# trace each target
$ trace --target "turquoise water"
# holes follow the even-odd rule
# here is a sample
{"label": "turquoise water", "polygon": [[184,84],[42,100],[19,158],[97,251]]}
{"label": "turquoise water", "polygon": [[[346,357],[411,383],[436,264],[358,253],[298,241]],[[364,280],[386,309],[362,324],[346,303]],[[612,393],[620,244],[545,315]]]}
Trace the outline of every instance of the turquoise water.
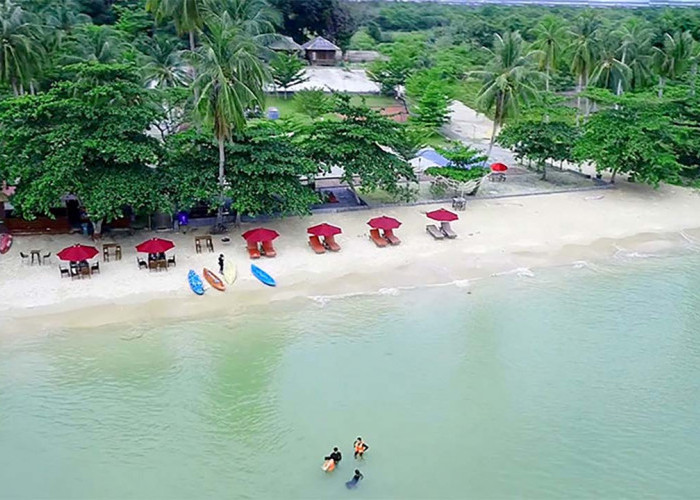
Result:
{"label": "turquoise water", "polygon": [[[469,288],[450,286],[323,301],[303,300],[254,309],[244,315],[162,325],[130,325],[90,330],[27,332],[23,335],[0,335],[0,498],[641,498],[697,498],[700,487],[700,432],[700,257],[688,256],[610,265],[596,270],[568,268],[537,272],[534,277],[507,276],[485,280]],[[361,434],[372,448],[359,466],[366,478],[355,491],[343,488],[356,465],[351,454],[352,440]],[[346,457],[333,474],[321,473],[322,456],[338,444]]]}

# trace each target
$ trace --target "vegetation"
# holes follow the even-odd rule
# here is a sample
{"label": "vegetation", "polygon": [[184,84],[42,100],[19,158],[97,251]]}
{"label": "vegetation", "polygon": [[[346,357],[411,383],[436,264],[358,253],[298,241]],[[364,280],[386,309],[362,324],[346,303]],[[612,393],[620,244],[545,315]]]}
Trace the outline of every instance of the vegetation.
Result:
{"label": "vegetation", "polygon": [[286,94],[289,87],[303,83],[307,81],[306,72],[306,64],[295,54],[277,53],[270,62],[270,69],[273,82]]}

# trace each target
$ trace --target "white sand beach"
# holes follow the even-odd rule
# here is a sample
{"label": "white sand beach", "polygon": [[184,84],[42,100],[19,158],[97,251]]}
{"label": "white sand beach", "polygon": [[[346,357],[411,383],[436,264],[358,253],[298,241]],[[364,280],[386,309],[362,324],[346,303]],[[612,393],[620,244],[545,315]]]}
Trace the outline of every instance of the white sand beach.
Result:
{"label": "white sand beach", "polygon": [[[276,259],[260,258],[256,263],[278,280],[278,288],[266,288],[250,274],[250,263],[240,234],[251,227],[231,228],[231,242],[227,247],[215,236],[215,253],[194,254],[193,236],[204,234],[204,229],[186,234],[160,233],[156,236],[174,240],[177,266],[164,273],[137,269],[135,245],[155,234],[147,231],[102,241],[122,244],[124,258],[120,261],[100,262],[101,273],[83,281],[61,278],[55,256],[49,266],[22,265],[18,253],[36,249],[54,253],[73,243],[92,244],[86,236],[74,235],[16,237],[11,252],[0,257],[0,314],[3,329],[17,329],[26,321],[51,324],[57,321],[73,325],[118,322],[126,319],[167,317],[212,313],[218,310],[242,308],[250,304],[297,298],[375,292],[392,288],[456,282],[491,276],[496,273],[556,265],[572,265],[575,261],[608,258],[618,252],[659,252],[700,240],[700,196],[696,191],[670,186],[655,189],[625,182],[618,189],[471,201],[452,227],[460,236],[455,240],[434,241],[426,232],[426,213],[440,205],[396,207],[381,211],[371,210],[279,219],[262,224],[278,231]],[[186,277],[188,270],[206,267],[216,271],[219,252],[236,263],[240,279],[224,294],[212,289],[199,298],[190,292]],[[325,221],[340,226],[344,232],[336,239],[342,246],[342,252],[317,255],[307,245],[306,227]],[[398,218],[404,224],[395,232],[403,241],[398,247],[377,248],[368,238],[367,220],[381,213]]]}

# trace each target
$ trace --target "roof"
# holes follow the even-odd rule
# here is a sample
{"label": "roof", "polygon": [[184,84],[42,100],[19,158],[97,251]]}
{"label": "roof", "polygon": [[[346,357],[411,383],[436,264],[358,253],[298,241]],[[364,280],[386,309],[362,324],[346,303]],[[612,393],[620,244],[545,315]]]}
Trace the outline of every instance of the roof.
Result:
{"label": "roof", "polygon": [[302,45],[302,49],[309,50],[332,51],[339,51],[340,48],[324,38],[319,36],[309,41]]}
{"label": "roof", "polygon": [[417,152],[417,156],[419,156],[426,159],[440,167],[445,167],[451,164],[450,160],[441,155],[431,148],[423,148]]}
{"label": "roof", "polygon": [[301,51],[302,47],[298,44],[290,37],[286,36],[283,36],[276,39],[270,43],[269,47],[271,50],[294,51]]}

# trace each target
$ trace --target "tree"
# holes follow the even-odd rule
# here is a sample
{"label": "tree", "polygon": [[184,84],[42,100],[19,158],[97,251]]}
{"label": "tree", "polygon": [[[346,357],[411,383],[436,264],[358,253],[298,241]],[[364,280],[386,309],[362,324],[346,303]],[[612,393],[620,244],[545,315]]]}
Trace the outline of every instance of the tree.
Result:
{"label": "tree", "polygon": [[314,88],[300,91],[295,94],[293,100],[295,106],[298,111],[312,118],[317,118],[330,112],[333,108],[333,104],[330,97],[320,89],[312,89]]}
{"label": "tree", "polygon": [[433,81],[422,93],[415,107],[415,117],[411,117],[418,123],[428,128],[436,129],[449,121],[449,99],[444,85],[437,81]]}
{"label": "tree", "polygon": [[496,33],[494,37],[493,49],[486,49],[491,57],[490,62],[480,70],[467,72],[470,78],[479,78],[484,82],[478,93],[477,104],[481,109],[494,112],[494,125],[487,155],[490,156],[498,129],[508,117],[516,115],[523,104],[538,97],[536,85],[543,75],[532,67],[530,55],[525,54],[524,43],[521,36],[517,33],[507,33],[502,37]]}
{"label": "tree", "polygon": [[219,184],[222,194],[217,217],[217,225],[219,230],[223,224],[223,205],[226,182],[225,173],[225,141],[230,139],[233,132],[242,132],[246,125],[246,113],[250,108],[263,105],[263,88],[269,76],[260,56],[263,47],[257,42],[260,27],[253,22],[245,23],[233,19],[227,11],[219,16],[213,16],[207,20],[207,29],[202,35],[202,44],[192,55],[192,61],[198,69],[198,74],[194,84],[197,100],[195,109],[202,123],[209,127],[218,143],[219,157]]}
{"label": "tree", "polygon": [[567,29],[560,17],[546,15],[534,29],[536,40],[532,48],[538,51],[537,56],[539,64],[539,69],[544,71],[545,75],[545,88],[548,93],[550,89],[550,75],[556,71],[564,46],[567,33]]}
{"label": "tree", "polygon": [[355,193],[358,178],[364,190],[383,189],[392,194],[397,195],[405,194],[406,189],[402,187],[402,181],[415,181],[415,175],[411,166],[399,153],[408,149],[402,126],[363,105],[352,106],[346,96],[337,96],[335,110],[340,117],[336,119],[319,120],[313,123],[308,134],[303,140],[309,155],[325,172],[336,166],[343,168],[341,181],[348,184]]}
{"label": "tree", "polygon": [[48,215],[64,195],[73,194],[82,202],[99,235],[102,219],[110,220],[121,216],[123,207],[128,205],[137,210],[153,211],[164,204],[157,188],[159,179],[151,166],[156,163],[160,150],[158,142],[145,133],[151,124],[158,119],[157,107],[147,105],[151,95],[142,86],[133,67],[125,65],[82,64],[70,68],[77,77],[56,83],[47,93],[10,99],[0,102],[0,143],[1,147],[0,178],[19,179],[13,204],[21,215],[28,218],[42,214]]}
{"label": "tree", "polygon": [[[581,16],[571,33],[573,40],[569,48],[572,54],[570,70],[576,76],[577,82],[577,108],[581,111],[581,93],[586,89],[591,74],[595,65],[598,52],[598,33],[600,24],[596,16],[588,11]],[[585,114],[588,115],[589,109],[588,100],[586,104]]]}
{"label": "tree", "polygon": [[391,96],[396,94],[397,87],[405,84],[409,76],[416,70],[419,63],[419,58],[421,54],[426,48],[424,43],[419,42],[401,43],[393,43],[390,52],[389,60],[375,60],[369,66],[367,74],[370,79],[380,84],[382,93]]}
{"label": "tree", "polygon": [[44,49],[41,44],[41,31],[38,24],[33,21],[31,14],[23,9],[21,5],[10,0],[3,0],[0,4],[0,83],[11,86],[15,96],[21,94],[30,87],[41,66],[44,54]]}
{"label": "tree", "polygon": [[590,83],[596,86],[608,89],[617,93],[617,95],[621,95],[624,89],[629,87],[632,74],[631,69],[616,57],[616,49],[610,46],[601,49],[598,61],[597,61],[590,78]]}
{"label": "tree", "polygon": [[64,49],[65,54],[62,59],[64,64],[75,64],[83,62],[89,62],[105,64],[116,63],[123,63],[125,54],[129,46],[122,39],[120,33],[110,26],[81,25],[75,28],[65,44]]}
{"label": "tree", "polygon": [[470,146],[459,143],[456,143],[447,148],[438,148],[438,152],[450,161],[452,166],[455,168],[464,169],[470,169],[477,166],[483,166],[488,159],[488,157],[479,150]]}
{"label": "tree", "polygon": [[162,88],[180,87],[188,84],[191,78],[186,64],[182,56],[182,48],[178,39],[162,34],[158,34],[148,39],[141,45],[142,59],[142,71],[147,85]]}
{"label": "tree", "polygon": [[679,32],[672,34],[666,33],[664,35],[662,47],[653,47],[654,68],[658,78],[658,97],[662,98],[667,79],[674,79],[679,77],[687,70],[691,60],[693,41],[692,37],[688,31]]}
{"label": "tree", "polygon": [[[648,80],[650,75],[651,51],[651,41],[653,37],[653,31],[644,23],[635,18],[631,18],[625,22],[619,30],[615,33],[619,38],[620,42],[617,51],[621,63],[627,65],[630,69],[629,87],[632,89],[637,89],[645,85]],[[620,96],[622,93],[621,82],[615,92]]]}
{"label": "tree", "polygon": [[345,52],[350,39],[357,29],[357,24],[349,8],[338,0],[272,0],[272,5],[278,9],[282,15],[282,33],[292,37],[299,43],[305,42],[309,36],[320,35],[331,39]]}
{"label": "tree", "polygon": [[195,42],[195,33],[202,28],[204,21],[204,6],[205,0],[146,0],[146,10],[154,14],[157,21],[161,21],[165,19],[171,19],[174,23],[178,35],[188,34],[190,50],[194,51],[196,47]]}
{"label": "tree", "polygon": [[303,83],[307,81],[306,72],[306,64],[295,54],[279,53],[274,56],[270,62],[270,68],[272,79],[277,86],[283,89],[285,96],[289,87]]}

